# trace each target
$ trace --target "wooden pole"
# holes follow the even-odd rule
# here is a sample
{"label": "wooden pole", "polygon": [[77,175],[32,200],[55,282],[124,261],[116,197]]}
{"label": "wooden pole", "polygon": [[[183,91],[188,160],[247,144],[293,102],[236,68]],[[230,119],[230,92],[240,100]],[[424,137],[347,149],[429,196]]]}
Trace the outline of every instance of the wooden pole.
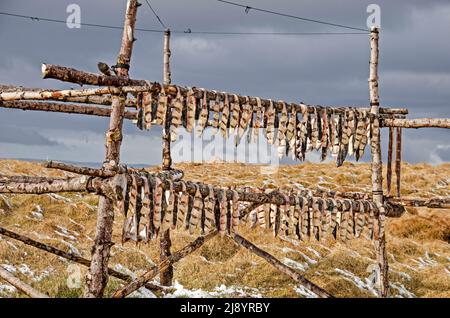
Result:
{"label": "wooden pole", "polygon": [[[170,129],[171,119],[170,121],[171,113],[171,108],[169,105],[167,108],[165,124],[163,128],[162,137],[162,170],[171,170],[172,163],[171,152],[171,144]],[[164,31],[163,54],[163,85],[171,85],[170,57],[171,55],[170,47],[170,28]],[[171,256],[170,248],[171,246],[170,229],[165,230],[167,231],[161,232],[160,239],[160,262],[162,263]],[[169,263],[166,269],[160,270],[160,283],[164,286],[171,286],[173,278],[173,266]]]}
{"label": "wooden pole", "polygon": [[4,267],[0,266],[0,278],[1,278],[21,291],[28,296],[32,298],[49,298],[49,296],[38,291],[37,291],[29,285],[23,282],[3,268]]}
{"label": "wooden pole", "polygon": [[385,228],[385,211],[383,203],[382,172],[381,139],[380,133],[379,110],[378,74],[379,46],[379,29],[374,27],[371,29],[370,42],[371,51],[370,58],[369,90],[371,109],[372,116],[373,114],[371,143],[372,165],[372,192],[373,200],[377,205],[379,210],[378,217],[378,233],[376,233],[377,239],[375,245],[377,252],[377,258],[380,271],[381,282],[380,293],[380,297],[387,297],[389,284],[388,279],[388,264],[386,251]]}
{"label": "wooden pole", "polygon": [[[65,259],[72,261],[83,266],[90,267],[91,261],[75,254],[66,252],[46,244],[42,243],[20,234],[11,231],[4,228],[0,227],[0,234],[7,237],[17,240],[25,244]],[[113,276],[119,279],[127,282],[131,282],[133,278],[129,275],[119,272],[111,268],[108,268],[109,275]],[[143,286],[150,290],[160,290],[164,289],[157,285],[149,283],[147,283]]]}
{"label": "wooden pole", "polygon": [[402,153],[402,128],[398,127],[396,129],[396,160],[395,165],[396,179],[396,183],[397,197],[400,198],[401,194],[401,165],[402,157],[401,159]]}
{"label": "wooden pole", "polygon": [[299,283],[313,292],[318,296],[322,298],[332,298],[334,297],[320,287],[316,285],[307,279],[302,275],[295,270],[284,264],[273,256],[265,251],[259,248],[241,236],[237,234],[230,235],[234,241],[241,246],[242,246],[251,252],[267,261],[270,264],[283,273],[289,276]]}
{"label": "wooden pole", "polygon": [[119,290],[114,293],[113,298],[123,298],[130,294],[141,287],[148,281],[152,279],[161,271],[167,268],[172,264],[177,262],[183,258],[199,249],[203,244],[209,240],[217,235],[217,231],[213,231],[206,235],[198,237],[198,238],[180,250],[174,253],[163,262],[157,266],[153,266],[152,268],[142,275],[134,280],[130,284]]}
{"label": "wooden pole", "polygon": [[[97,297],[102,297],[108,280],[108,264],[109,260],[114,217],[113,202],[104,196],[99,196],[95,242],[92,248],[92,260],[86,280],[87,288],[84,295],[89,298]],[[125,105],[125,96],[121,95],[113,95],[112,100],[112,110],[110,120],[109,130],[106,135],[106,152],[105,161],[103,168],[107,170],[117,166],[120,160],[120,150],[122,139],[122,131],[123,117]],[[116,70],[118,76],[124,78],[128,78],[128,73],[132,52],[133,44],[135,40],[134,33],[138,4],[137,0],[128,0],[126,12],[121,46],[117,61]],[[119,86],[125,85],[123,82]]]}
{"label": "wooden pole", "polygon": [[387,168],[386,176],[387,188],[387,195],[389,195],[391,191],[392,171],[392,159],[393,143],[394,133],[393,135],[394,129],[391,127],[389,127],[389,140],[388,149]]}
{"label": "wooden pole", "polygon": [[119,173],[126,173],[126,168],[117,166],[115,170],[106,170],[87,167],[82,167],[64,163],[60,162],[51,161],[47,161],[42,165],[46,168],[52,169],[56,169],[77,174],[86,175],[90,176],[95,177],[107,178],[112,177]]}
{"label": "wooden pole", "polygon": [[436,118],[406,119],[398,119],[386,118],[382,120],[382,127],[392,127],[411,128],[415,129],[422,128],[443,128],[450,129],[450,118]]}
{"label": "wooden pole", "polygon": [[[73,104],[63,103],[44,102],[30,101],[17,100],[13,101],[0,101],[0,108],[7,108],[25,110],[54,112],[71,114],[88,115],[103,117],[110,117],[111,113],[111,109],[93,106],[89,106]],[[137,119],[137,112],[129,111],[124,111],[124,118],[126,119],[133,120]]]}

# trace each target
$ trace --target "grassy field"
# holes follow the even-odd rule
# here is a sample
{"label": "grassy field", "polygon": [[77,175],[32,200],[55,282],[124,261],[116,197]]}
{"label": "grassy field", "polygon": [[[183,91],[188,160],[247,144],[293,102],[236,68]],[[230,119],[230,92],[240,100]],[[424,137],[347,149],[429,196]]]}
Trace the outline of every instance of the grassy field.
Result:
{"label": "grassy field", "polygon": [[[448,210],[417,208],[408,208],[407,212],[401,219],[389,219],[387,225],[387,246],[390,265],[390,292],[392,297],[450,297],[450,215]],[[198,251],[175,265],[175,289],[161,296],[170,297],[226,297],[307,297],[309,293],[259,258],[241,249],[228,239],[217,237],[206,244]],[[262,248],[276,256],[286,264],[303,271],[308,278],[337,297],[375,297],[374,287],[370,279],[370,266],[375,263],[375,256],[372,242],[362,239],[349,241],[345,244],[333,241],[301,243],[273,238],[271,232],[260,229],[250,230],[241,225],[240,233]],[[77,194],[47,195],[0,195],[0,226],[90,259],[90,249],[95,232],[97,196]],[[268,174],[264,166],[222,163],[206,164],[178,164],[174,167],[184,169],[186,180],[207,182],[216,185],[263,186],[276,188],[311,187],[321,186],[342,191],[370,191],[370,168],[368,164],[357,164],[347,163],[338,170],[331,164],[316,164],[308,163],[291,166],[282,166],[274,173]],[[68,288],[67,281],[70,271],[69,262],[7,238],[0,237],[0,265],[41,291],[48,293],[51,297],[81,297],[86,269],[81,267],[81,288]],[[450,195],[450,164],[435,166],[423,164],[411,165],[405,163],[402,168],[402,195],[424,198]],[[137,246],[133,243],[120,244],[122,216],[116,216],[113,247],[110,265],[117,270],[137,274],[149,268],[158,258],[158,242]],[[3,160],[0,164],[0,174],[9,175],[21,174],[32,175],[63,176],[62,172],[42,168],[39,164],[19,161]],[[173,248],[178,249],[193,239],[185,232],[173,232]],[[24,297],[20,293],[0,280],[0,297]],[[120,286],[121,282],[111,277],[107,289],[107,295]],[[149,297],[153,295],[141,289],[133,297]]]}

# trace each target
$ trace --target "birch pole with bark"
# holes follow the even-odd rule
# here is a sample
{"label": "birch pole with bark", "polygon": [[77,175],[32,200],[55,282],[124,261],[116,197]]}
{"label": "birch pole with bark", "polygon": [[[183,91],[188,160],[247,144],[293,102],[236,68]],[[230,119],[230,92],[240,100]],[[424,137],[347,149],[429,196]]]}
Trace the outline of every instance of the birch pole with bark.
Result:
{"label": "birch pole with bark", "polygon": [[[99,199],[95,240],[92,249],[92,253],[91,264],[86,279],[86,287],[85,296],[89,298],[97,298],[102,297],[108,281],[108,265],[110,254],[114,215],[113,206],[113,202],[105,197],[100,195]],[[109,129],[106,135],[106,156],[103,168],[107,170],[111,168],[117,167],[120,160],[120,150],[122,139],[122,130],[123,118],[125,107],[125,95],[112,95],[112,105]],[[116,68],[117,75],[120,77],[129,78],[128,73],[134,41],[134,33],[137,11],[139,4],[137,0],[128,0],[120,51],[117,61]]]}
{"label": "birch pole with bark", "polygon": [[378,72],[379,50],[379,28],[372,27],[370,37],[370,47],[371,51],[370,56],[369,93],[370,97],[371,114],[373,115],[372,128],[371,147],[372,163],[371,167],[372,171],[372,186],[373,200],[378,207],[379,211],[378,216],[378,222],[375,245],[377,253],[377,259],[380,272],[381,283],[380,290],[380,297],[387,297],[389,284],[388,279],[388,266],[386,250],[385,229],[385,211],[383,203],[383,188],[381,143],[379,112]]}
{"label": "birch pole with bark", "polygon": [[[171,108],[169,103],[166,114],[166,118],[162,134],[163,145],[162,154],[162,170],[171,170],[172,163],[170,145],[171,147],[170,129],[171,119]],[[168,29],[164,32],[163,55],[163,85],[171,85],[170,57],[171,55],[170,46],[170,29]],[[170,249],[172,244],[170,236],[170,229],[168,229],[160,234],[160,261],[161,263],[167,260],[171,255]],[[173,278],[173,267],[170,261],[168,266],[160,271],[160,284],[164,286],[171,286]]]}

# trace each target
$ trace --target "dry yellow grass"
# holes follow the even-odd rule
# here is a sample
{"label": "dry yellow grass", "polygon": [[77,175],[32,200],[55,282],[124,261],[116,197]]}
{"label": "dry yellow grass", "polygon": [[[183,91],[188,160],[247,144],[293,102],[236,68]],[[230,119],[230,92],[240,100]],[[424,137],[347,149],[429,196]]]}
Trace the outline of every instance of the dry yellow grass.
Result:
{"label": "dry yellow grass", "polygon": [[[392,296],[439,297],[450,297],[450,216],[447,210],[417,208],[410,208],[402,218],[388,220],[387,233]],[[366,280],[370,274],[366,269],[376,262],[372,242],[362,239],[349,241],[345,244],[335,241],[295,243],[273,238],[269,230],[250,230],[242,226],[239,232],[257,245],[270,252],[288,265],[304,268],[306,277],[338,297],[374,297],[371,286]],[[215,292],[220,285],[234,288],[227,292],[213,294],[231,296],[300,297],[295,283],[288,277],[278,272],[262,260],[237,246],[227,238],[216,237],[197,252],[175,265],[175,280],[188,289]],[[95,227],[97,196],[74,193],[55,196],[0,195],[0,224],[4,227],[65,250],[76,249],[83,256],[89,258]],[[184,163],[174,166],[185,170],[185,180],[200,181],[218,185],[289,187],[299,186],[310,187],[322,186],[343,191],[370,191],[370,170],[368,164],[347,163],[338,170],[331,164],[318,164],[308,163],[292,166],[281,166],[275,174],[262,174],[263,166],[253,165],[217,163],[200,165]],[[12,240],[0,237],[0,264],[14,267],[16,275],[38,289],[56,297],[81,297],[83,284],[77,289],[67,288],[68,262]],[[450,195],[450,164],[435,166],[424,164],[414,165],[404,164],[402,170],[402,195],[425,198]],[[137,246],[131,242],[121,247],[120,239],[122,216],[117,216],[115,222],[111,267],[119,265],[138,274],[149,268],[158,258],[158,242]],[[45,169],[35,163],[8,160],[0,161],[0,174],[16,174],[62,176],[61,172]],[[175,232],[173,236],[173,249],[179,249],[193,239],[186,232]],[[106,292],[109,296],[122,283],[115,279],[111,279]],[[20,293],[7,291],[0,281],[0,296],[21,297]],[[83,276],[87,269],[82,268]]]}

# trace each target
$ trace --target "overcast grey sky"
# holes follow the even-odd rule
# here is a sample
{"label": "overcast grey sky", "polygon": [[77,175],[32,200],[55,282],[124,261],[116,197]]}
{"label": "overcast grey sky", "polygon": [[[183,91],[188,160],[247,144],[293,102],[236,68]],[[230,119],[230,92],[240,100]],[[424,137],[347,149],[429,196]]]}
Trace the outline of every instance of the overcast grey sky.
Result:
{"label": "overcast grey sky", "polygon": [[[369,40],[367,35],[325,36],[246,36],[174,34],[172,38],[172,81],[177,84],[202,87],[268,98],[327,105],[368,105],[368,74]],[[450,1],[446,0],[369,0],[284,0],[278,1],[258,0],[235,0],[241,3],[276,11],[364,28],[367,17],[366,8],[371,2],[381,5],[380,76],[380,96],[382,106],[409,107],[411,117],[450,117]],[[120,44],[121,31],[86,27],[71,30],[62,24],[25,20],[0,15],[0,83],[37,87],[73,87],[66,83],[41,79],[40,63],[47,62],[95,72],[98,60],[114,64]],[[104,155],[104,135],[109,119],[82,116],[0,109],[0,158],[26,158],[102,162]],[[166,24],[175,30],[258,32],[344,32],[347,30],[251,11],[246,15],[243,9],[211,0],[150,0],[153,6]],[[82,22],[122,26],[126,0],[0,0],[0,11],[65,20],[67,4],[74,3],[80,4]],[[404,132],[404,159],[410,162],[428,162],[433,164],[450,161],[450,134],[448,130],[424,129]],[[162,34],[138,32],[132,59],[131,77],[156,81],[162,79]],[[128,163],[160,164],[160,129],[153,127],[151,132],[141,132],[129,121],[125,126],[126,135],[123,146],[122,160]],[[159,29],[160,25],[142,0],[143,4],[139,9],[137,26],[141,28]]]}

